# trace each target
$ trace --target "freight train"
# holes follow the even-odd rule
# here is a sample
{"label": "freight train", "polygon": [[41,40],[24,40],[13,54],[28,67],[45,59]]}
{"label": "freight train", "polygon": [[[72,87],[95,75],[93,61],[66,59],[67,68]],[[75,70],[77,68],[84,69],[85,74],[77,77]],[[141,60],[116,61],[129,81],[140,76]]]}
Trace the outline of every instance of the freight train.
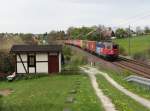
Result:
{"label": "freight train", "polygon": [[110,41],[104,42],[91,41],[85,40],[67,40],[66,39],[65,44],[70,45],[72,45],[80,48],[89,52],[93,54],[95,54],[101,57],[111,60],[117,59],[119,54],[119,45],[114,43]]}

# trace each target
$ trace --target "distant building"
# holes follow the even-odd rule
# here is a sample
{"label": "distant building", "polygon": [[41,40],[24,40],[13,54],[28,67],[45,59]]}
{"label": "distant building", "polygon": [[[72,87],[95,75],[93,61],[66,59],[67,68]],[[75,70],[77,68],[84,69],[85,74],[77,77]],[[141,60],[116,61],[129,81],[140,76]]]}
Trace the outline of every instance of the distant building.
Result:
{"label": "distant building", "polygon": [[15,56],[16,63],[15,65],[16,69],[16,73],[18,74],[31,73],[56,73],[61,72],[61,56],[62,46],[60,45],[13,45],[10,52],[14,54]]}

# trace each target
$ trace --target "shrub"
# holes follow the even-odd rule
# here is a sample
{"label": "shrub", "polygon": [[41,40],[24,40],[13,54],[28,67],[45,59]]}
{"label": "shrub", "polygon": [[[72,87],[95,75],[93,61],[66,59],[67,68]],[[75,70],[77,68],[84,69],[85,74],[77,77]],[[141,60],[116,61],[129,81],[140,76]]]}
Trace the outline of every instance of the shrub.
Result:
{"label": "shrub", "polygon": [[71,60],[72,64],[77,65],[83,65],[87,63],[87,58],[85,56],[79,55],[78,56],[76,55],[74,56],[73,56]]}
{"label": "shrub", "polygon": [[127,55],[127,54],[124,48],[122,47],[119,48],[119,53],[125,56]]}
{"label": "shrub", "polygon": [[150,56],[150,47],[147,51],[149,58]]}
{"label": "shrub", "polygon": [[2,111],[2,103],[3,105],[2,99],[2,95],[0,95],[0,111]]}
{"label": "shrub", "polygon": [[43,73],[41,74],[24,74],[18,75],[15,79],[15,81],[19,80],[23,80],[36,79],[43,77],[45,77],[49,75],[49,74],[44,73],[46,74]]}
{"label": "shrub", "polygon": [[146,54],[142,52],[137,52],[139,53],[135,53],[133,56],[134,59],[141,61],[146,61],[147,59]]}
{"label": "shrub", "polygon": [[71,56],[72,54],[71,49],[69,47],[65,46],[63,48],[63,54],[66,55]]}
{"label": "shrub", "polygon": [[14,63],[13,55],[11,55],[7,53],[0,52],[0,71],[4,72],[5,73],[14,72],[15,68]]}
{"label": "shrub", "polygon": [[70,48],[66,46],[64,46],[63,49],[64,58],[67,62],[70,61],[72,54],[72,52]]}

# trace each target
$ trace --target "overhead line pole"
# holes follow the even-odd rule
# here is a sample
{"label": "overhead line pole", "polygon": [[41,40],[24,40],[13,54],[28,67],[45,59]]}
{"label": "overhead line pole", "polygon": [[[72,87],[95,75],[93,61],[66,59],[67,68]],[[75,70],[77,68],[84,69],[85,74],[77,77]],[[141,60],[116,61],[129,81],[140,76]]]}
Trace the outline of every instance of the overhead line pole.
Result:
{"label": "overhead line pole", "polygon": [[130,30],[130,24],[129,27],[129,31],[128,44],[128,51],[130,57],[131,55],[131,46],[130,35],[131,35]]}

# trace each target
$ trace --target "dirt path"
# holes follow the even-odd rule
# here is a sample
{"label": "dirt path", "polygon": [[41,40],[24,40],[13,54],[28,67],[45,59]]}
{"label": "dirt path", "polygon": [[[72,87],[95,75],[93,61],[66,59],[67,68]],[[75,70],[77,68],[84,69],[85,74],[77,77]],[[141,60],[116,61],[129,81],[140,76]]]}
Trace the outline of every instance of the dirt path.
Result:
{"label": "dirt path", "polygon": [[91,82],[96,94],[102,103],[105,110],[106,111],[117,111],[115,108],[114,104],[112,104],[111,100],[106,96],[104,95],[102,91],[99,87],[97,82],[96,79],[95,74],[97,73],[92,73],[94,72],[86,69],[87,68],[81,67],[82,70],[86,72],[89,76],[91,80]]}
{"label": "dirt path", "polygon": [[9,89],[4,89],[0,90],[0,95],[5,96],[7,96],[14,92],[13,90],[8,88]]}
{"label": "dirt path", "polygon": [[112,85],[123,93],[130,97],[144,106],[150,109],[150,100],[148,100],[137,95],[129,91],[122,86],[120,85],[116,82],[106,73],[100,71],[95,68],[89,67],[88,66],[89,71],[90,71],[96,74],[100,74],[104,76],[108,82],[112,84]]}

